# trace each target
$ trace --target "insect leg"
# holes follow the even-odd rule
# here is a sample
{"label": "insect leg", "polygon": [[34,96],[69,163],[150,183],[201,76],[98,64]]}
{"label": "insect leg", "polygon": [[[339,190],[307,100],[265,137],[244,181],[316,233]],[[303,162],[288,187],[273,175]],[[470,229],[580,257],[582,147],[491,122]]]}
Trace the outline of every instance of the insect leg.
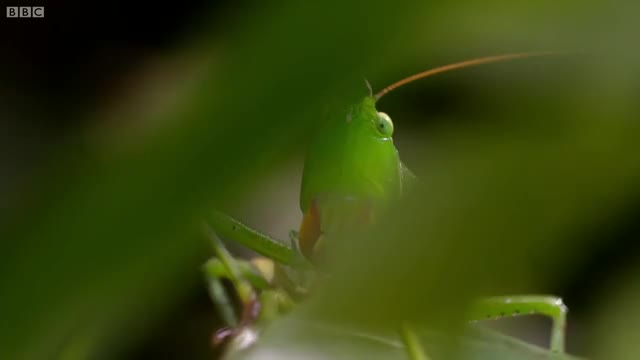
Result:
{"label": "insect leg", "polygon": [[220,212],[213,212],[206,220],[207,222],[219,236],[243,245],[261,255],[271,259],[279,263],[296,267],[312,267],[309,263],[293,249],[282,242],[274,239],[255,230],[243,224],[237,220],[227,215]]}
{"label": "insect leg", "polygon": [[550,317],[552,320],[552,326],[550,344],[550,349],[555,352],[563,353],[565,346],[565,333],[567,308],[559,297],[542,295],[521,295],[515,296],[494,297],[482,299],[473,304],[468,319],[472,321],[488,319],[494,319],[507,316],[530,315],[536,314]]}

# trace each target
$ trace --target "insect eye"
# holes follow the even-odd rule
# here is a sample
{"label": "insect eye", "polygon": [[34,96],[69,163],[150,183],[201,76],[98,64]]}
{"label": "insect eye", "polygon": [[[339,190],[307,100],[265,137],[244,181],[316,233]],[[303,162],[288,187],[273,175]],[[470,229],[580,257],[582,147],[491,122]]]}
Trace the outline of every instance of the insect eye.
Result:
{"label": "insect eye", "polygon": [[392,121],[390,117],[385,113],[382,112],[378,112],[378,115],[376,123],[376,127],[378,131],[381,135],[388,136],[388,137],[392,136],[394,130],[394,126]]}

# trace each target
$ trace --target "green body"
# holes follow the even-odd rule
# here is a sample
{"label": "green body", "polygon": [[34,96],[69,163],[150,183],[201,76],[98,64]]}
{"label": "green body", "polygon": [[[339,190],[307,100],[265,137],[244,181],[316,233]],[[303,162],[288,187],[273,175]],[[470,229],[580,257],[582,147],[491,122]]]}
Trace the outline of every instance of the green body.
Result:
{"label": "green body", "polygon": [[[393,124],[388,116],[376,110],[374,97],[368,96],[353,105],[335,113],[321,129],[315,142],[311,144],[306,157],[301,189],[300,205],[305,216],[318,216],[323,235],[342,225],[360,226],[361,209],[379,211],[380,207],[371,208],[370,204],[382,205],[398,197],[404,188],[416,178],[400,161],[398,152],[393,143]],[[551,351],[557,353],[564,353],[564,333],[567,309],[559,298],[550,296],[523,295],[482,299],[472,306],[466,317],[472,321],[519,315],[538,314],[552,318]],[[206,220],[213,228],[212,236],[215,240],[217,234],[240,243],[265,256],[304,274],[313,267],[299,251],[299,244],[293,242],[291,247],[249,228],[227,215],[216,212]],[[213,241],[219,257],[206,267],[213,300],[221,307],[228,307],[224,314],[230,326],[241,327],[241,323],[229,309],[228,300],[222,293],[224,289],[219,280],[225,278],[232,280],[241,298],[253,299],[245,290],[248,283],[264,292],[267,283],[258,277],[222,251],[220,241]],[[412,330],[405,325],[402,334],[403,342],[411,359],[427,359],[426,353],[417,341]],[[251,310],[251,301],[244,301],[244,310]]]}
{"label": "green body", "polygon": [[312,200],[327,197],[339,197],[386,201],[400,194],[402,183],[402,169],[398,153],[390,134],[383,134],[378,128],[378,115],[373,97],[369,96],[334,116],[320,131],[316,140],[309,148],[305,163],[300,196],[300,205],[303,212],[307,211]]}

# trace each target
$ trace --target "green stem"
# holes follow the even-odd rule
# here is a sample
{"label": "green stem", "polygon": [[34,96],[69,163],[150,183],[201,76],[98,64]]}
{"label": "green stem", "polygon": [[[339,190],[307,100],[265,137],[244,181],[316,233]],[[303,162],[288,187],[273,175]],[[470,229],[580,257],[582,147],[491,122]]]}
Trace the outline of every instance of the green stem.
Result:
{"label": "green stem", "polygon": [[215,231],[211,230],[208,226],[205,226],[208,234],[211,239],[214,251],[218,259],[219,259],[226,269],[230,280],[233,284],[237,292],[240,299],[243,304],[249,304],[253,299],[255,297],[251,286],[241,275],[240,269],[238,268],[234,258],[231,255],[224,246]]}
{"label": "green stem", "polygon": [[404,343],[407,351],[409,355],[410,360],[430,360],[422,346],[418,338],[415,333],[409,325],[405,323],[401,328],[401,336]]}

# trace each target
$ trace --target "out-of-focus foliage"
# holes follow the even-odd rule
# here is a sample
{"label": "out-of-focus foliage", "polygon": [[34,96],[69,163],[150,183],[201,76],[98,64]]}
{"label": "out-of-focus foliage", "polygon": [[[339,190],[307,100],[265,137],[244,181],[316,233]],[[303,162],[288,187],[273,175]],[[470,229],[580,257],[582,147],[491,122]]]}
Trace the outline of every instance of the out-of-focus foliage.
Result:
{"label": "out-of-focus foliage", "polygon": [[[363,88],[364,75],[378,87],[430,65],[497,53],[534,50],[566,51],[570,54],[444,75],[450,80],[464,78],[478,83],[466,106],[482,108],[473,119],[446,119],[420,136],[420,142],[406,158],[423,180],[416,193],[393,209],[374,232],[339,241],[331,279],[286,322],[274,324],[274,330],[255,351],[270,351],[271,341],[286,346],[279,334],[287,334],[306,319],[358,326],[363,329],[392,329],[405,318],[449,331],[460,329],[466,301],[481,294],[531,292],[554,278],[568,276],[595,244],[588,232],[623,211],[638,196],[640,113],[637,100],[640,54],[636,47],[640,6],[635,2],[538,1],[529,3],[493,1],[435,2],[373,0],[363,4],[337,1],[282,3],[278,5],[249,4],[219,31],[202,33],[185,51],[201,60],[197,80],[180,94],[181,103],[162,113],[149,109],[151,120],[164,124],[137,140],[118,145],[118,133],[112,141],[93,143],[71,138],[65,148],[51,156],[55,165],[42,174],[37,194],[24,210],[14,212],[1,231],[3,259],[0,263],[0,359],[113,358],[147,330],[200,269],[192,265],[208,251],[195,229],[201,214],[213,206],[226,207],[240,199],[273,167],[303,149],[328,102]],[[590,349],[612,360],[639,357],[636,348],[611,349],[630,329],[615,322],[599,330],[606,340]],[[402,89],[382,99],[378,108],[391,114],[402,139],[402,118],[410,114],[397,107]],[[296,352],[325,342],[321,335],[302,328]],[[637,291],[602,301],[602,308],[638,302]],[[345,352],[355,358],[372,348],[349,343]],[[512,358],[497,351],[493,359]],[[637,309],[626,305],[626,311],[637,315]]]}
{"label": "out-of-focus foliage", "polygon": [[[287,319],[270,328],[267,339],[259,346],[246,349],[234,358],[245,359],[346,359],[356,358],[377,359],[407,359],[408,355],[401,340],[395,333],[374,334],[360,331],[356,328],[342,327],[320,322],[299,321]],[[497,333],[471,328],[464,335],[455,337],[446,336],[438,332],[422,331],[418,334],[429,357],[433,359],[459,358],[479,360],[484,359],[544,359],[569,360],[578,360],[578,358],[568,355],[552,354],[545,350]]]}

